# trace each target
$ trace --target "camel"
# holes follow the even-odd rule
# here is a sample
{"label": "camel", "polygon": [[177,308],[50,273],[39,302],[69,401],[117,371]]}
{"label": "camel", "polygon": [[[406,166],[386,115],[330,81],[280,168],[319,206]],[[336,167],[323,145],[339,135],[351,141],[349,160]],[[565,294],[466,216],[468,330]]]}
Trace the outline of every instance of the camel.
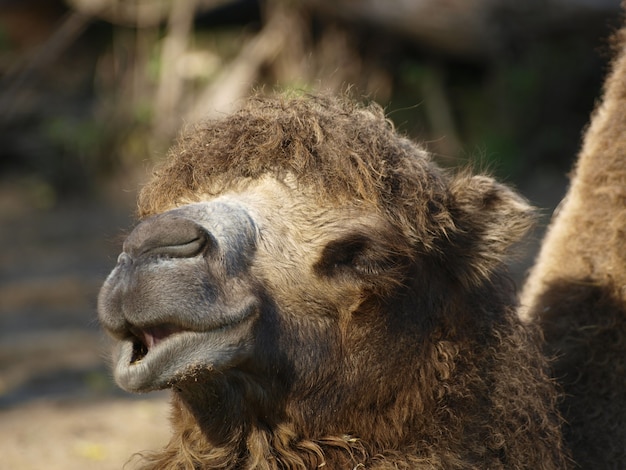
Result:
{"label": "camel", "polygon": [[144,455],[143,468],[164,469],[509,469],[626,468],[625,346],[624,187],[620,162],[624,121],[620,112],[626,92],[626,57],[621,52],[608,79],[604,97],[587,132],[568,195],[554,219],[519,302],[505,265],[514,245],[532,226],[535,212],[521,196],[487,175],[441,170],[424,148],[397,133],[378,105],[358,105],[341,96],[255,96],[232,115],[198,124],[183,134],[138,197],[139,222],[127,238],[117,264],[102,287],[98,301],[99,323],[115,339],[114,376],[121,388],[138,393],[169,388],[172,392],[172,439],[162,450]]}
{"label": "camel", "polygon": [[396,133],[380,107],[327,96],[255,97],[237,112],[225,118],[203,123],[186,132],[138,197],[140,222],[127,237],[117,264],[101,289],[98,308],[101,325],[117,340],[113,374],[120,387],[135,393],[167,388],[172,389],[173,438],[163,450],[146,456],[144,468],[309,469],[461,469],[564,469],[569,465],[556,406],[557,395],[535,328],[518,317],[515,290],[504,265],[511,247],[533,225],[533,210],[523,198],[489,176],[440,170],[425,149]]}

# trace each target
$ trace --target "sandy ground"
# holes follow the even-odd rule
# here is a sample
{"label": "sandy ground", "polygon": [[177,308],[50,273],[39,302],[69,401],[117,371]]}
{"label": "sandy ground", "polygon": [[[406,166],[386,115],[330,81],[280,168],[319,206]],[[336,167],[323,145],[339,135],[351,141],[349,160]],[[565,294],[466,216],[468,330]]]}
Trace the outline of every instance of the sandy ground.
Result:
{"label": "sandy ground", "polygon": [[131,457],[138,452],[158,448],[167,442],[169,434],[167,423],[167,401],[163,398],[158,399],[132,400],[119,399],[102,401],[96,400],[74,402],[41,400],[0,412],[0,470],[74,470],[83,469],[95,470],[131,468],[136,461]]}
{"label": "sandy ground", "polygon": [[38,208],[32,194],[15,187],[0,186],[0,470],[84,470],[134,468],[132,457],[137,452],[157,449],[167,442],[169,434],[167,397],[165,393],[134,397],[120,391],[112,382],[106,361],[109,344],[97,326],[96,299],[100,285],[114,264],[121,245],[121,234],[131,224],[132,200],[114,206],[108,203],[79,201],[59,203],[53,208]]}

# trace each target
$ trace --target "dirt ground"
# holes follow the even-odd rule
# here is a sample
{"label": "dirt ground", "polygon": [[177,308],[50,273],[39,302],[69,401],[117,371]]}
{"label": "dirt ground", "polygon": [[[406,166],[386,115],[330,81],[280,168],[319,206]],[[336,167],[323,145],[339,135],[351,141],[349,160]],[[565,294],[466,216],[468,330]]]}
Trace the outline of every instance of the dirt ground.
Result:
{"label": "dirt ground", "polygon": [[108,342],[98,328],[96,317],[96,297],[101,283],[114,264],[121,245],[121,234],[131,223],[133,193],[127,193],[127,199],[112,204],[94,200],[63,202],[48,208],[35,189],[20,184],[4,185],[0,186],[0,470],[60,469],[67,470],[134,468],[132,457],[137,452],[160,448],[169,437],[167,394],[163,393],[136,397],[123,393],[113,384],[106,362]]}
{"label": "dirt ground", "polygon": [[133,468],[133,455],[141,451],[156,449],[166,443],[169,433],[167,423],[167,403],[165,399],[128,400],[119,398],[107,400],[90,400],[74,402],[62,400],[39,400],[0,411],[0,469],[5,470],[96,470]]}

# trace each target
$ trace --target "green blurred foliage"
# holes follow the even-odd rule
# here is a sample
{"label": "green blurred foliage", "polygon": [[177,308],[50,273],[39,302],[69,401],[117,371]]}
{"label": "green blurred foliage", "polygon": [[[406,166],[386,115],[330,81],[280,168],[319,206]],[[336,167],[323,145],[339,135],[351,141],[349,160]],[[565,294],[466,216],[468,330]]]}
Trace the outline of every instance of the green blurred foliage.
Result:
{"label": "green blurred foliage", "polygon": [[[472,160],[496,173],[500,177],[516,183],[541,171],[565,172],[569,168],[579,146],[580,136],[599,93],[605,57],[597,52],[605,32],[578,30],[535,38],[525,38],[496,54],[476,61],[434,54],[393,35],[336,24],[327,25],[318,18],[302,27],[311,29],[292,42],[304,56],[298,59],[280,57],[264,65],[249,89],[312,91],[318,87],[318,75],[301,72],[310,66],[345,76],[343,85],[355,96],[362,94],[381,102],[400,131],[424,142],[445,166],[463,166]],[[175,134],[159,130],[156,97],[163,70],[162,49],[168,30],[165,23],[141,29],[95,21],[64,54],[64,69],[77,71],[84,86],[62,89],[46,85],[60,73],[52,66],[44,67],[19,90],[29,108],[0,127],[0,178],[11,178],[16,174],[32,174],[52,188],[51,202],[67,194],[94,194],[102,180],[161,158]],[[180,109],[191,106],[197,98],[234,61],[259,30],[258,25],[242,24],[223,26],[196,24],[186,41],[186,52],[171,73],[181,73]],[[16,54],[0,24],[0,50],[5,58]],[[329,47],[324,45],[325,30],[333,34]],[[335,65],[342,54],[350,58],[350,63]],[[383,77],[378,82],[368,85],[371,76]],[[335,47],[333,40],[349,38]],[[296,74],[284,73],[291,67]]]}

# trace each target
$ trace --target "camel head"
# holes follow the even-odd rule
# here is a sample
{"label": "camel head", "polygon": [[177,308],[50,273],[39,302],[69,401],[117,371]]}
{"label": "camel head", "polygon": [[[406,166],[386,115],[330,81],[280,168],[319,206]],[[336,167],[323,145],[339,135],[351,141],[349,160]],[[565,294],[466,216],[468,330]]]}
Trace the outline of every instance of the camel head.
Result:
{"label": "camel head", "polygon": [[463,344],[490,344],[482,335],[513,300],[510,291],[501,289],[499,273],[508,248],[530,227],[530,208],[517,194],[486,176],[453,175],[439,169],[423,149],[397,134],[377,107],[362,107],[331,98],[255,98],[239,112],[220,121],[202,124],[186,134],[139,196],[140,221],[126,240],[116,265],[101,290],[98,308],[101,325],[115,339],[114,374],[119,386],[134,393],[172,387],[182,398],[216,442],[236,427],[261,423],[268,429],[282,421],[307,423],[303,434],[373,433],[384,412],[403,413],[404,418],[387,423],[387,432],[401,435],[445,388],[444,380],[451,375]]}

